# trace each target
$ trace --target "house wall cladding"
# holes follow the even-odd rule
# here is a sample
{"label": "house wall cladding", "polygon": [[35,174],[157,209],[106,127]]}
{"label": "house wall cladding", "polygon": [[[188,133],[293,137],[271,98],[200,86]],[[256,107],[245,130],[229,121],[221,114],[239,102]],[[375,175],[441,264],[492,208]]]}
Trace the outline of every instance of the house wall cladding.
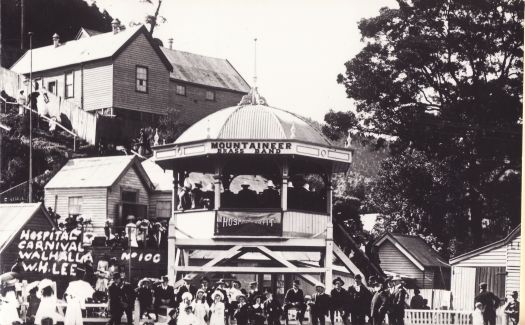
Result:
{"label": "house wall cladding", "polygon": [[[167,113],[168,102],[169,74],[168,70],[143,34],[139,34],[115,59],[113,65],[113,79],[114,83],[113,106],[115,107],[164,115]],[[136,92],[136,65],[144,66],[148,68],[148,93]]]}
{"label": "house wall cladding", "polygon": [[[118,219],[119,215],[119,206],[122,202],[121,198],[121,194],[122,190],[137,191],[137,204],[148,205],[148,193],[142,182],[136,172],[134,168],[129,168],[116,184],[112,186],[108,194],[107,214],[109,219],[113,220],[115,225],[117,224],[116,220]],[[148,217],[146,216],[138,216],[141,217]]]}
{"label": "house wall cladding", "polygon": [[[69,197],[82,197],[82,202],[81,213],[85,220],[87,218],[91,219],[92,226],[97,230],[97,234],[103,234],[103,228],[107,218],[106,199],[107,189],[105,188],[67,188],[65,189],[45,189],[45,197],[44,201],[46,208],[50,207],[62,217],[58,222],[63,222],[68,215],[69,211]],[[55,208],[55,197],[56,199],[56,211]]]}
{"label": "house wall cladding", "polygon": [[157,202],[170,202],[170,204],[172,200],[171,193],[171,192],[164,191],[166,192],[152,192],[149,198],[148,210],[148,214],[149,218],[156,218],[157,216]]}
{"label": "house wall cladding", "polygon": [[512,293],[512,291],[520,291],[520,263],[521,241],[521,235],[519,235],[511,241],[506,245],[507,253],[507,260],[506,271],[507,275],[506,280],[506,294],[508,295]]}
{"label": "house wall cladding", "polygon": [[[389,241],[385,241],[379,248],[378,253],[379,253],[380,265],[383,270],[400,274],[410,277],[415,279],[418,286],[422,288],[432,288],[432,281],[430,280],[423,281],[423,272],[418,268]],[[432,276],[433,278],[433,271]]]}
{"label": "house wall cladding", "polygon": [[87,111],[95,110],[112,107],[113,101],[113,68],[111,60],[103,60],[101,61],[89,62],[85,64],[83,69],[84,85],[84,92],[83,109]]}
{"label": "house wall cladding", "polygon": [[[182,112],[180,117],[181,121],[188,124],[192,124],[210,114],[223,108],[234,106],[238,105],[241,99],[244,94],[236,92],[211,88],[207,87],[190,84],[175,80],[171,80],[169,86],[169,107],[179,110]],[[186,96],[177,95],[176,90],[176,85],[181,85],[186,87]],[[211,90],[215,92],[215,101],[206,100],[206,90]]]}
{"label": "house wall cladding", "polygon": [[460,267],[483,267],[481,266],[490,267],[488,266],[496,267],[505,266],[506,262],[506,246],[502,246],[480,254],[464,260],[454,265]]}

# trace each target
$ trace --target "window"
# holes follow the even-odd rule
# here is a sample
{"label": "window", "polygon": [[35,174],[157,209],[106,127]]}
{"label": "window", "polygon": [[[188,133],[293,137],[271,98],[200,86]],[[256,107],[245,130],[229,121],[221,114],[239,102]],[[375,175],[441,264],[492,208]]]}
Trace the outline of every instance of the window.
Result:
{"label": "window", "polygon": [[206,100],[211,101],[215,101],[215,92],[211,90],[207,90],[206,93]]}
{"label": "window", "polygon": [[176,85],[176,93],[177,95],[186,96],[186,87],[182,85]]}
{"label": "window", "polygon": [[65,98],[70,98],[74,97],[74,75],[72,71],[71,72],[67,72],[65,75],[65,95],[64,93]]}
{"label": "window", "polygon": [[136,66],[136,91],[139,92],[147,93],[148,91],[148,68],[143,66]]}
{"label": "window", "polygon": [[68,215],[71,216],[77,216],[81,214],[82,208],[83,198],[81,197],[69,197],[68,200]]}
{"label": "window", "polygon": [[56,95],[57,95],[57,81],[51,81],[47,83],[47,88],[48,92],[53,94]]}
{"label": "window", "polygon": [[170,218],[171,216],[171,201],[158,201],[156,205],[156,217],[159,218]]}
{"label": "window", "polygon": [[138,193],[135,191],[126,190],[122,190],[121,193],[121,200],[124,202],[137,202]]}

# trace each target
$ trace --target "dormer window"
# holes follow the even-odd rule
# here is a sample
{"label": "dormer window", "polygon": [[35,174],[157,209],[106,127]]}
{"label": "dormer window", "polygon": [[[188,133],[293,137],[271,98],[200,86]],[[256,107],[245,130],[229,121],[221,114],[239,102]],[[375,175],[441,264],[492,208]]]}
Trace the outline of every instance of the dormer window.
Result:
{"label": "dormer window", "polygon": [[148,91],[148,68],[143,66],[136,66],[136,91],[138,92],[147,93]]}

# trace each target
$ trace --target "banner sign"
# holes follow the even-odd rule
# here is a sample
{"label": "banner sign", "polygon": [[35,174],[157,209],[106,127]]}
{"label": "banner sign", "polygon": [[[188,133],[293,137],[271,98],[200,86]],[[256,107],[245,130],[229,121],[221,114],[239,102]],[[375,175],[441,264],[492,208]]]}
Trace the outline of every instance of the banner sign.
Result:
{"label": "banner sign", "polygon": [[211,150],[219,154],[277,154],[292,153],[292,143],[288,142],[271,141],[263,142],[237,141],[220,141],[218,142],[211,142]]}
{"label": "banner sign", "polygon": [[64,231],[47,231],[23,229],[20,234],[18,245],[18,257],[23,260],[22,265],[24,271],[29,272],[38,272],[44,274],[67,276],[75,276],[77,267],[84,262],[86,258],[92,258],[91,253],[84,250],[80,233],[75,231],[68,232]]}
{"label": "banner sign", "polygon": [[282,216],[281,212],[248,212],[226,211],[217,211],[215,227],[215,235],[253,236],[282,236]]}

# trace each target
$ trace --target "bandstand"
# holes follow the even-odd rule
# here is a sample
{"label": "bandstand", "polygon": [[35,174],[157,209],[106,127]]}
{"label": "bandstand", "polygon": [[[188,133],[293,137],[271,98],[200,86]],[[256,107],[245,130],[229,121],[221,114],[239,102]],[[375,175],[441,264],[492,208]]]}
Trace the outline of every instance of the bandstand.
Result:
{"label": "bandstand", "polygon": [[[333,241],[332,206],[332,176],[336,173],[345,172],[349,169],[352,159],[352,149],[335,147],[323,134],[304,119],[292,113],[268,106],[255,88],[236,106],[222,109],[197,122],[182,134],[174,143],[154,147],[154,159],[162,168],[173,171],[174,187],[172,198],[174,211],[170,222],[168,240],[168,275],[172,283],[189,273],[194,278],[209,273],[276,275],[293,275],[301,277],[309,283],[323,282],[330,290],[332,283],[334,257],[340,260],[351,276],[361,272]],[[212,181],[212,204],[206,209],[177,209],[179,202],[178,192],[188,181],[190,173],[200,173],[208,175],[207,179]],[[270,180],[277,186],[278,202],[264,200],[264,193],[257,194],[257,199],[248,203],[240,193],[236,194],[231,190],[239,175],[257,176],[261,179]],[[293,254],[317,254],[320,262],[313,264],[297,263]],[[204,263],[192,263],[190,255],[200,251],[212,253]],[[243,255],[255,253],[264,257],[264,261],[249,263],[240,261]]]}

